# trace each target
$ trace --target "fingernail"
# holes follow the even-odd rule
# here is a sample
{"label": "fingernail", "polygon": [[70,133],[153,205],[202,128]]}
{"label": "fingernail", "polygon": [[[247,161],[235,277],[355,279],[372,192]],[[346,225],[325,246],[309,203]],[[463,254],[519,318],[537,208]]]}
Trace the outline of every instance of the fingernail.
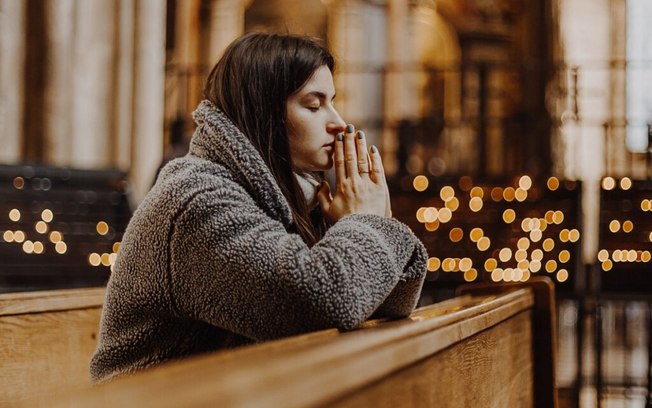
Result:
{"label": "fingernail", "polygon": [[338,141],[342,141],[344,136],[343,133],[338,133],[337,135],[337,139]]}
{"label": "fingernail", "polygon": [[357,134],[358,139],[363,139],[364,137],[364,132],[362,131],[358,131]]}
{"label": "fingernail", "polygon": [[373,146],[372,144],[371,149],[373,153],[377,153],[378,151],[377,147],[374,144]]}
{"label": "fingernail", "polygon": [[353,133],[354,129],[354,128],[352,124],[348,124],[346,127],[346,132],[349,133]]}

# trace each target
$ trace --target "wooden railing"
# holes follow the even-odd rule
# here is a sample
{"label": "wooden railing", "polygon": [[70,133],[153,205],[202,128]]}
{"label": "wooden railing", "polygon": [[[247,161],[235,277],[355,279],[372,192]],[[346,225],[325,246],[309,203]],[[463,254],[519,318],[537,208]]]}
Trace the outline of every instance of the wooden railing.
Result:
{"label": "wooden railing", "polygon": [[90,385],[89,362],[96,345],[99,322],[104,296],[104,288],[78,289],[4,294],[0,295],[0,406],[13,402],[60,393]]}
{"label": "wooden railing", "polygon": [[[495,293],[487,295],[477,291],[440,303],[418,309],[410,318],[398,321],[371,321],[359,330],[346,333],[328,330],[229,351],[213,353],[167,364],[135,375],[75,392],[63,397],[39,402],[42,407],[198,407],[203,406],[238,407],[296,407],[317,406],[342,407],[557,407],[554,384],[554,300],[551,281],[543,279],[522,285],[481,288]],[[467,292],[474,290],[468,287],[461,290]],[[40,405],[36,401],[27,406]]]}

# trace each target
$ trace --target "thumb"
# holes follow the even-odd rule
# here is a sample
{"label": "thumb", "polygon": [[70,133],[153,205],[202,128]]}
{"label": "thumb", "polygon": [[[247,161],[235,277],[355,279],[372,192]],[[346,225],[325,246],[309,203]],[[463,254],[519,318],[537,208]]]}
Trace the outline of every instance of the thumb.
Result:
{"label": "thumb", "polygon": [[328,181],[324,180],[317,194],[317,197],[320,205],[324,212],[327,213],[330,207],[332,199],[330,192],[330,187]]}

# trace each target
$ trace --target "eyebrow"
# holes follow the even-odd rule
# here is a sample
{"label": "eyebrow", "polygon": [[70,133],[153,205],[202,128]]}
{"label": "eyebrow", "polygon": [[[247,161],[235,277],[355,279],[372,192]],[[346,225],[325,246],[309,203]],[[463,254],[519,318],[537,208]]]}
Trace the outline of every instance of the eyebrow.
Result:
{"label": "eyebrow", "polygon": [[[308,96],[314,96],[320,99],[327,99],[326,94],[320,91],[312,91],[303,96],[305,97],[304,98]],[[335,93],[331,99],[331,101],[335,99],[336,95]]]}

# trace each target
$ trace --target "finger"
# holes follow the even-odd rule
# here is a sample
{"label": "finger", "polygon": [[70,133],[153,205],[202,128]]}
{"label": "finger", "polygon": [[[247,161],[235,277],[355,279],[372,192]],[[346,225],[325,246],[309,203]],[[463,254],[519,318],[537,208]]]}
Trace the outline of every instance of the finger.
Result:
{"label": "finger", "polygon": [[335,168],[336,182],[338,183],[345,179],[346,175],[345,165],[344,150],[344,133],[338,133],[336,137],[335,143],[334,162]]}
{"label": "finger", "polygon": [[357,159],[357,155],[354,138],[354,126],[350,124],[346,126],[344,141],[344,149],[345,165],[346,169],[347,177],[354,178],[359,177]]}
{"label": "finger", "polygon": [[369,160],[369,156],[367,152],[366,139],[364,131],[359,130],[356,135],[357,154],[358,166],[358,171],[361,176],[369,176],[370,168]]}
{"label": "finger", "polygon": [[372,180],[378,184],[385,185],[386,187],[386,182],[384,170],[380,153],[374,144],[370,149],[371,166],[372,167],[370,175]]}
{"label": "finger", "polygon": [[324,180],[317,194],[317,198],[320,205],[324,212],[324,213],[328,213],[332,199],[330,192],[330,187],[328,181]]}

